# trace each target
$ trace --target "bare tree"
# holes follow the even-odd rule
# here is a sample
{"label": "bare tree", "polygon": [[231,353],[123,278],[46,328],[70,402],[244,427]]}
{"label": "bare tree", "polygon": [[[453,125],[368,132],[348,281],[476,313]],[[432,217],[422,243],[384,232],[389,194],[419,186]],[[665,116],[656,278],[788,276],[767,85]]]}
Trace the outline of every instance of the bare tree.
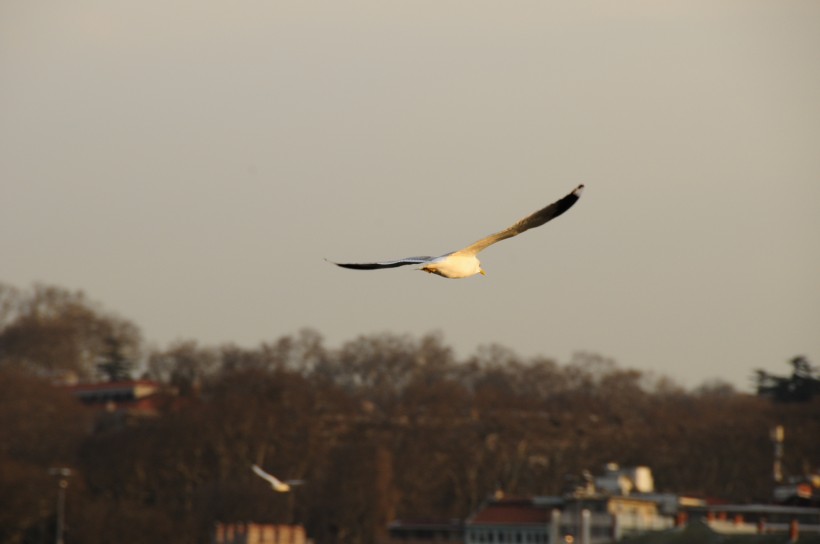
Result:
{"label": "bare tree", "polygon": [[4,302],[5,321],[0,329],[0,365],[24,367],[33,371],[52,376],[72,372],[83,378],[92,378],[99,369],[98,365],[110,363],[112,345],[117,347],[117,355],[121,359],[117,364],[120,373],[126,372],[125,361],[135,361],[140,357],[141,341],[140,331],[133,323],[104,311],[86,299],[82,292],[72,292],[56,287],[36,285],[31,291],[13,294],[6,288]]}

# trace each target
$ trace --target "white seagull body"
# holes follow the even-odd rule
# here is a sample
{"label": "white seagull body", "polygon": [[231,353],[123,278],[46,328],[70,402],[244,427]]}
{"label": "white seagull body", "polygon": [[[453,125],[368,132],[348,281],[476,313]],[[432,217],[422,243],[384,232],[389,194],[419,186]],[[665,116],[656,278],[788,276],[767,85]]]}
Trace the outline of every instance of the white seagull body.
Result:
{"label": "white seagull body", "polygon": [[479,240],[465,248],[436,257],[411,257],[389,261],[369,263],[332,263],[341,267],[359,270],[369,270],[391,268],[409,265],[419,265],[418,269],[448,278],[466,278],[477,274],[486,275],[481,266],[477,254],[491,245],[502,240],[513,237],[530,229],[540,226],[564,213],[578,201],[585,185],[580,185],[566,196],[520,220],[508,228]]}
{"label": "white seagull body", "polygon": [[257,475],[270,483],[273,490],[282,493],[291,491],[292,486],[304,483],[302,480],[292,480],[282,481],[265,471],[255,464],[253,464],[252,469]]}

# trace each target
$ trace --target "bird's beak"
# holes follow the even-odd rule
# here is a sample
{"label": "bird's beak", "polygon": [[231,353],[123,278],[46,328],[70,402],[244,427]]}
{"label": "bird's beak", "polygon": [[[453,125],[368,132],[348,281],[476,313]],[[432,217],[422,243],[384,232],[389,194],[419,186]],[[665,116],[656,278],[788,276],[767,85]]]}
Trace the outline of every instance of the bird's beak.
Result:
{"label": "bird's beak", "polygon": [[482,269],[480,267],[479,271],[482,276],[486,276],[486,272]]}

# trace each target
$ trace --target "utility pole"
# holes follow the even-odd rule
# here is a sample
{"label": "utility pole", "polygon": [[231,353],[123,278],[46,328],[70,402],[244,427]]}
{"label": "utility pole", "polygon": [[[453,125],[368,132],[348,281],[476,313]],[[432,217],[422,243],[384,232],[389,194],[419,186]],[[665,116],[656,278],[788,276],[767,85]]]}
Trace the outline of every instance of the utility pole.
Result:
{"label": "utility pole", "polygon": [[73,472],[68,468],[60,467],[48,469],[49,474],[58,478],[57,514],[55,536],[55,544],[64,544],[63,535],[65,511],[65,495],[68,484],[68,479]]}

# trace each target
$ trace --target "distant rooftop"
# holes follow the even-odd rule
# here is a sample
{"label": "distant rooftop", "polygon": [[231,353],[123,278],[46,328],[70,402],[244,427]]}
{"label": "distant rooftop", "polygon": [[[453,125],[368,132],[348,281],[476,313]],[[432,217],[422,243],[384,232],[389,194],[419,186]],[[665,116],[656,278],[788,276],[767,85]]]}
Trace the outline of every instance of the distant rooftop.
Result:
{"label": "distant rooftop", "polygon": [[532,498],[505,498],[488,504],[467,521],[467,525],[502,525],[506,524],[525,525],[529,524],[542,525],[548,523],[551,517],[551,510],[541,505],[537,505]]}

